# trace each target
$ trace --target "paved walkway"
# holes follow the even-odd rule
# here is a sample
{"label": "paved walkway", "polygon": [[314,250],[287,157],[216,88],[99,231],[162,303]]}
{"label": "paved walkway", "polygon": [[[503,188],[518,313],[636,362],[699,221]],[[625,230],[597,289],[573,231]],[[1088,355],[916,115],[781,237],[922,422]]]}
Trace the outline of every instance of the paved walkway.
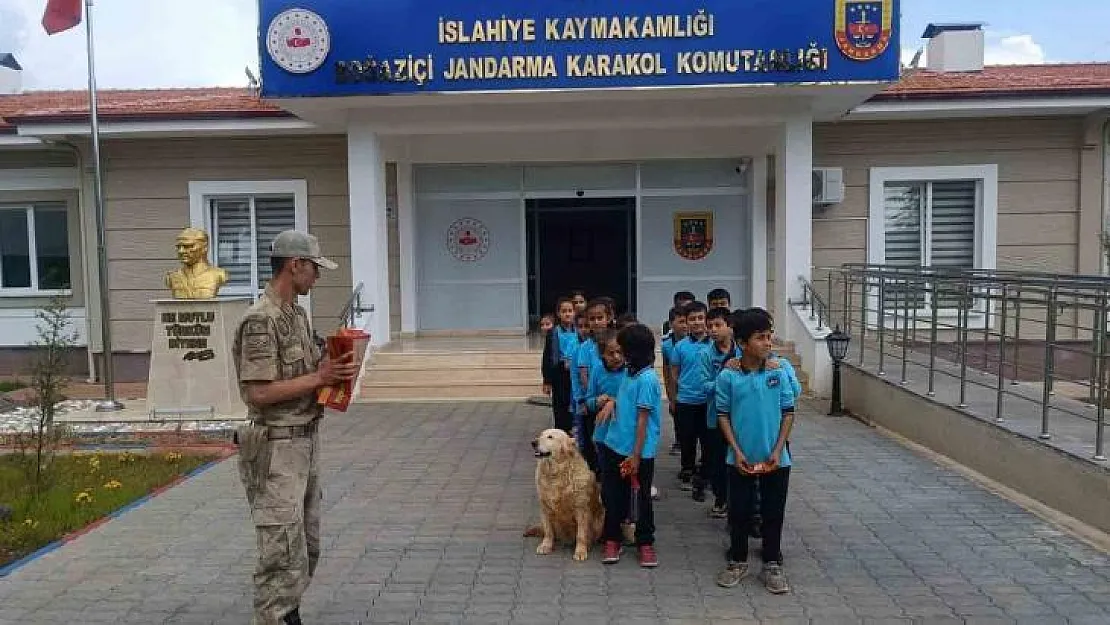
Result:
{"label": "paved walkway", "polygon": [[[534,556],[535,539],[522,539],[521,530],[535,515],[530,436],[548,423],[544,408],[513,403],[358,406],[348,414],[330,416],[325,429],[325,551],[318,575],[306,597],[303,614],[308,624],[369,623],[860,623],[1110,623],[1110,558],[854,421],[804,415],[792,440],[796,459],[784,546],[794,594],[772,597],[750,579],[731,591],[715,587],[714,576],[723,562],[723,522],[708,519],[703,508],[674,488],[675,458],[663,457],[664,499],[658,503],[660,569],[640,570],[631,556],[614,566],[573,562],[569,549],[547,557]],[[232,459],[0,580],[0,623],[248,623],[254,543]]]}

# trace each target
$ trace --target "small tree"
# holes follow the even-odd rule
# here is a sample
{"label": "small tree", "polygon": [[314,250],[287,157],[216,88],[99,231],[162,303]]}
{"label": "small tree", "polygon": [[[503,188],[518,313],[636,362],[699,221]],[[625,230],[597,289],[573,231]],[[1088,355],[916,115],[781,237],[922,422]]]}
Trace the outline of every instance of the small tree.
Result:
{"label": "small tree", "polygon": [[55,296],[48,305],[36,312],[38,337],[31,345],[38,348],[31,371],[30,386],[33,412],[29,436],[20,441],[19,448],[30,483],[35,493],[41,492],[47,484],[48,472],[63,432],[54,423],[57,406],[64,398],[62,392],[65,386],[69,352],[78,339],[64,300]]}

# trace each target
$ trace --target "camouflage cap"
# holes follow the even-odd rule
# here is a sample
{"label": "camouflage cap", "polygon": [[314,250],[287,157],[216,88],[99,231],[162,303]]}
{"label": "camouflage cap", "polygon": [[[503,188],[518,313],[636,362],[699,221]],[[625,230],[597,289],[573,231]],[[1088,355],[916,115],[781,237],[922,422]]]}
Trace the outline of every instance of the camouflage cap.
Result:
{"label": "camouflage cap", "polygon": [[310,234],[294,230],[287,230],[278,234],[274,239],[271,245],[271,256],[282,258],[304,258],[310,260],[319,266],[331,270],[337,269],[338,265],[333,261],[322,256],[317,238]]}

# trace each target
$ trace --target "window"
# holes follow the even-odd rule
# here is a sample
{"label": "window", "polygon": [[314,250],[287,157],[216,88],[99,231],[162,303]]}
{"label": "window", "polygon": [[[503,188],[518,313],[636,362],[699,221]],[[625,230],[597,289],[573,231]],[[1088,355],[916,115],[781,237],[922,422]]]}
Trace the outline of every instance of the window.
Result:
{"label": "window", "polygon": [[[873,168],[870,172],[869,248],[868,259],[870,263],[896,266],[965,269],[995,269],[997,228],[997,165],[898,168]],[[931,305],[922,285],[910,285],[905,288],[888,288],[884,294],[884,306],[887,310],[918,309]],[[940,296],[937,303],[940,309],[955,309],[955,296]]]}
{"label": "window", "polygon": [[216,264],[227,271],[229,280],[225,288],[229,293],[259,294],[265,287],[271,273],[270,264],[270,244],[279,232],[295,228],[295,201],[293,195],[282,196],[261,196],[217,197],[209,199],[210,244]]}
{"label": "window", "polygon": [[0,205],[0,294],[64,293],[71,288],[70,260],[68,230],[68,216],[65,204],[59,202],[28,205]]}
{"label": "window", "polygon": [[271,274],[270,263],[270,246],[273,239],[281,231],[289,229],[307,230],[307,186],[304,180],[275,180],[271,181],[194,181],[189,184],[191,226],[205,229],[209,233],[211,261],[228,272],[229,283],[220,291],[221,295],[245,295],[256,297],[264,290]]}

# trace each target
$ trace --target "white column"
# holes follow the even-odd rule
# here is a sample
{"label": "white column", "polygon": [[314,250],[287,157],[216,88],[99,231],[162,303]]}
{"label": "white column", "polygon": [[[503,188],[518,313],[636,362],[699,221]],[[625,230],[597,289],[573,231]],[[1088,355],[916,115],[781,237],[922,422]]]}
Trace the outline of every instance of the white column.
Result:
{"label": "white column", "polygon": [[751,214],[750,307],[767,308],[767,206],[768,160],[767,156],[762,155],[752,158],[751,187],[749,191]]}
{"label": "white column", "polygon": [[405,334],[415,333],[417,328],[416,247],[416,220],[412,170],[412,163],[404,162],[396,163],[398,217],[401,326],[401,332]]}
{"label": "white column", "polygon": [[374,307],[373,312],[366,312],[356,315],[354,325],[371,332],[371,344],[380,345],[390,342],[390,327],[388,260],[388,236],[386,206],[385,164],[378,136],[371,131],[357,125],[351,125],[348,130],[348,178],[350,209],[351,262],[352,288],[360,282],[364,285],[362,301],[364,307]]}
{"label": "white column", "polygon": [[[783,318],[789,313],[788,301],[801,299],[802,291],[799,276],[810,279],[812,266],[812,120],[808,117],[799,116],[790,119],[783,125],[776,156],[775,255],[774,308],[778,317]],[[792,324],[783,324],[779,327],[790,328]]]}

